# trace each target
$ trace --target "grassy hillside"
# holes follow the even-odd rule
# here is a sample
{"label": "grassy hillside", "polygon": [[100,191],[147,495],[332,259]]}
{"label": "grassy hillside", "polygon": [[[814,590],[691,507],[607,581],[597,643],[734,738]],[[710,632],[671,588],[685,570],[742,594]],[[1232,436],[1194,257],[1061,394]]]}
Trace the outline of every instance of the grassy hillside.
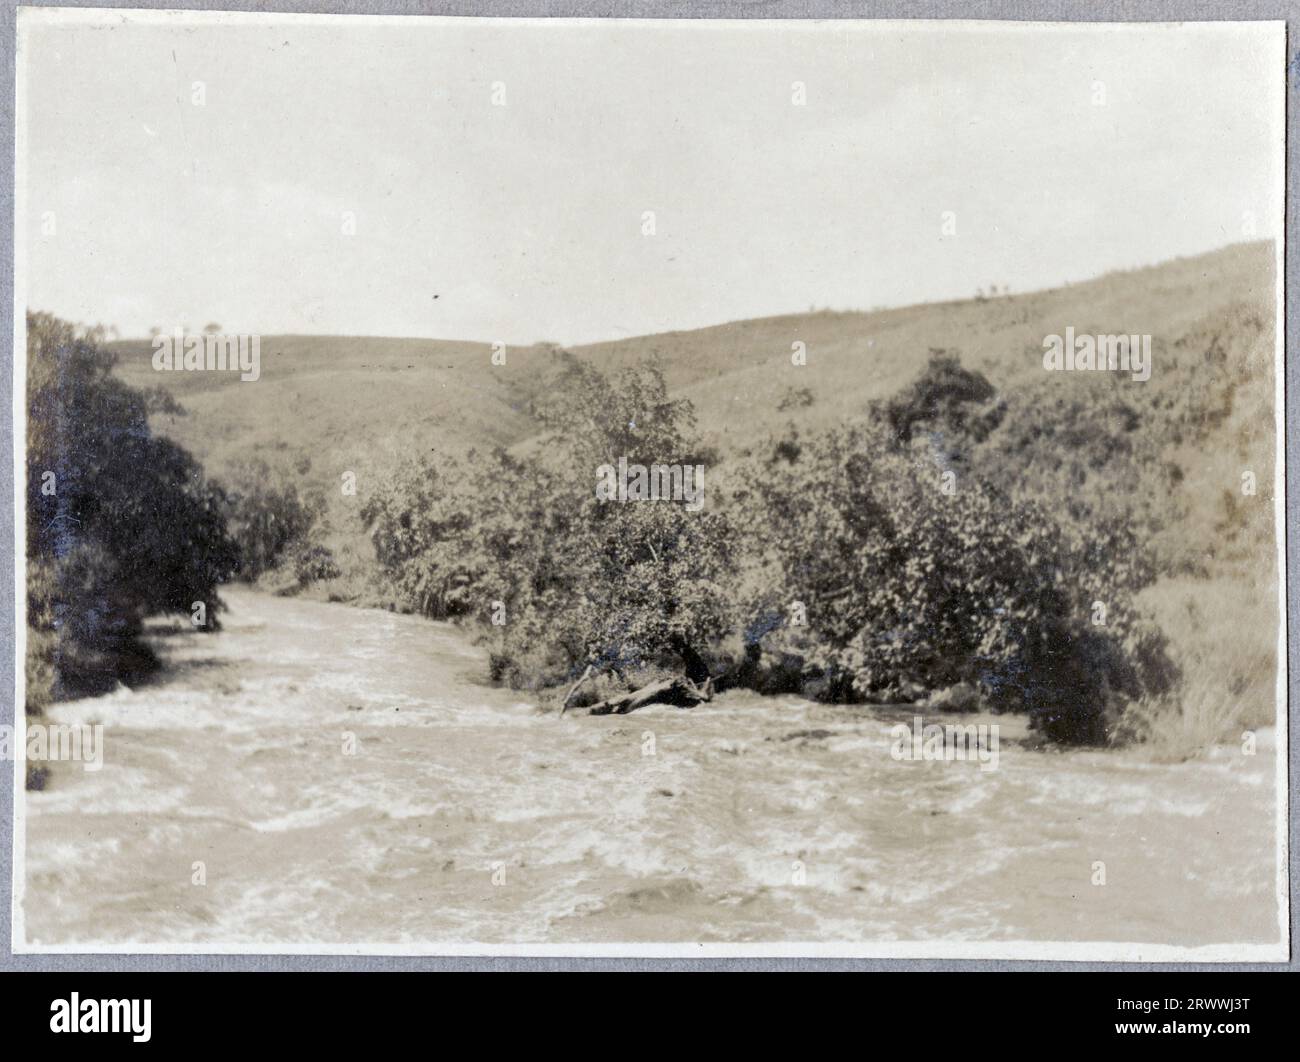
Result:
{"label": "grassy hillside", "polygon": [[[752,445],[793,418],[778,407],[790,388],[807,388],[815,401],[796,416],[808,430],[861,417],[870,401],[893,395],[920,371],[930,348],[956,349],[967,367],[981,371],[1001,390],[1042,380],[1042,339],[1047,333],[1132,331],[1153,334],[1156,368],[1149,389],[1164,390],[1176,383],[1175,372],[1200,365],[1215,334],[1227,345],[1238,317],[1254,315],[1271,327],[1273,246],[1258,242],[1042,292],[860,313],[819,312],[754,320],[573,348],[603,367],[615,368],[653,357],[661,359],[670,386],[693,401],[705,429],[728,448]],[[160,417],[157,429],[191,449],[216,474],[231,459],[286,450],[312,457],[311,480],[333,488],[343,470],[368,471],[391,455],[429,447],[512,446],[538,433],[529,404],[546,389],[554,358],[545,348],[510,348],[505,366],[493,366],[486,344],[414,339],[282,336],[262,338],[262,378],[253,385],[213,373],[154,373],[148,340],[115,342],[119,372],[133,387],[163,386],[187,409],[187,417]],[[1270,341],[1240,352],[1253,373],[1272,357]],[[796,367],[789,361],[793,342],[807,345],[807,366]]]}
{"label": "grassy hillside", "polygon": [[[860,415],[867,401],[895,393],[921,370],[929,347],[960,350],[964,365],[981,370],[999,388],[1011,388],[1041,378],[1042,338],[1072,325],[1077,333],[1128,331],[1153,334],[1161,370],[1201,354],[1180,342],[1212,329],[1229,308],[1248,305],[1272,319],[1273,246],[1258,242],[1137,271],[1112,274],[1088,282],[1046,291],[862,313],[823,312],[762,319],[577,348],[578,352],[615,367],[653,354],[663,358],[670,385],[690,395],[703,422],[734,443],[746,444],[762,436],[783,419],[775,409],[789,386],[808,387],[816,400],[807,422],[811,427]],[[790,363],[791,343],[806,343],[809,364],[801,370]]]}

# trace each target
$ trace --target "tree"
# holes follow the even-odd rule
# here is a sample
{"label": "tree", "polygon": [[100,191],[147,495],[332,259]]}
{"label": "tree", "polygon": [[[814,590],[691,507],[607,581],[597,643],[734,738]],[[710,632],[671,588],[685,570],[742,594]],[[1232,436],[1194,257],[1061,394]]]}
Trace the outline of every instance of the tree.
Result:
{"label": "tree", "polygon": [[114,357],[100,346],[100,334],[78,335],[76,328],[45,313],[27,314],[27,505],[28,615],[33,651],[29,655],[29,705],[38,710],[47,699],[104,689],[148,666],[150,655],[137,640],[144,617],[161,611],[191,616],[194,603],[201,602],[211,625],[221,607],[215,588],[235,570],[239,552],[225,530],[223,492],[207,481],[198,463],[178,445],[152,435],[148,426],[149,399],[111,374]]}
{"label": "tree", "polygon": [[[747,468],[741,500],[748,514],[737,521],[751,539],[744,549],[767,564],[759,584],[775,588],[766,606],[777,625],[756,624],[760,639],[784,630],[779,618],[789,601],[799,601],[807,617],[806,673],[821,680],[825,697],[844,700],[900,700],[911,689],[937,689],[963,681],[978,685],[995,708],[1028,712],[1039,727],[1058,741],[1102,743],[1124,702],[1167,689],[1172,677],[1161,634],[1136,609],[1133,597],[1150,579],[1132,530],[1121,520],[1095,520],[1083,526],[1061,525],[1047,503],[1009,492],[969,474],[945,482],[945,472],[931,460],[897,447],[897,418],[888,425],[840,429],[802,442],[797,450],[768,456]],[[945,406],[915,401],[930,391],[914,386],[893,409],[928,408],[944,416]],[[1106,602],[1106,625],[1094,626],[1094,601]]]}
{"label": "tree", "polygon": [[900,444],[908,444],[917,426],[926,425],[940,432],[973,435],[978,442],[1000,420],[1000,406],[989,405],[995,397],[995,390],[985,377],[962,367],[958,354],[939,348],[932,348],[927,366],[917,379],[885,405],[885,415],[895,438]]}
{"label": "tree", "polygon": [[[730,624],[729,576],[735,571],[734,535],[721,513],[688,511],[679,501],[648,501],[623,504],[596,499],[597,470],[625,458],[631,464],[702,464],[712,459],[694,440],[694,413],[688,401],[670,397],[660,368],[650,365],[607,375],[561,351],[555,376],[534,412],[548,431],[532,457],[473,452],[462,458],[430,454],[401,466],[364,508],[377,553],[401,595],[428,615],[475,616],[494,632],[494,676],[517,685],[533,686],[574,677],[590,668],[618,672],[662,659],[675,659],[692,679],[704,679],[703,647]],[[495,627],[487,620],[495,601],[507,619]]]}

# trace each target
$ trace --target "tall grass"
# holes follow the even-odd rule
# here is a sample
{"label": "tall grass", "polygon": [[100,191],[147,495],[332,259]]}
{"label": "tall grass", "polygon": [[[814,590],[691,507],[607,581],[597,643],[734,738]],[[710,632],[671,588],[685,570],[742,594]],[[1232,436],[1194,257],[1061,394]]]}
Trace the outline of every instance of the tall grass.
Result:
{"label": "tall grass", "polygon": [[1162,696],[1141,699],[1127,707],[1115,736],[1118,742],[1136,744],[1155,760],[1179,762],[1203,755],[1216,745],[1240,742],[1243,733],[1275,725],[1277,668],[1275,592],[1266,585],[1256,586],[1245,580],[1224,579],[1208,582],[1189,578],[1160,582],[1144,595],[1167,633],[1181,673],[1179,684]]}

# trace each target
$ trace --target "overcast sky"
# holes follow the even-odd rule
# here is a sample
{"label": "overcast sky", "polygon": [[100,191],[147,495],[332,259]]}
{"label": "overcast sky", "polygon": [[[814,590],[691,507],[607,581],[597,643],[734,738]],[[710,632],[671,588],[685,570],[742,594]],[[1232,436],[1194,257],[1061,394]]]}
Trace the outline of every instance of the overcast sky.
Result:
{"label": "overcast sky", "polygon": [[[1279,24],[1123,28],[837,23],[505,23],[482,20],[188,21],[153,15],[146,24],[101,11],[97,25],[25,17],[19,62],[25,77],[26,196],[20,200],[28,304],[81,322],[115,324],[125,336],[216,321],[228,332],[366,334],[578,343],[824,307],[858,309],[973,295],[978,287],[1038,288],[1239,242],[1248,211],[1260,239],[1279,235],[1284,50]],[[956,236],[943,235],[944,211],[955,213]],[[644,212],[655,212],[655,235],[642,235]],[[806,105],[792,103],[795,81],[806,85]]]}

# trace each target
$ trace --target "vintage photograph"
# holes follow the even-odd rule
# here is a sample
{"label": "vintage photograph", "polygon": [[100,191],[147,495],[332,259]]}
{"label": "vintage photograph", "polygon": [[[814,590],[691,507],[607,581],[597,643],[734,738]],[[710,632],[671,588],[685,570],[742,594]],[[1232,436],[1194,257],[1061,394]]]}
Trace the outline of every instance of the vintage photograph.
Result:
{"label": "vintage photograph", "polygon": [[13,951],[427,955],[775,956],[1277,961],[1288,958],[1282,320],[1286,41],[1283,22],[1081,24],[944,21],[756,21],[388,17],[24,8],[17,18],[14,407],[18,614],[15,718],[0,734],[15,770]]}

